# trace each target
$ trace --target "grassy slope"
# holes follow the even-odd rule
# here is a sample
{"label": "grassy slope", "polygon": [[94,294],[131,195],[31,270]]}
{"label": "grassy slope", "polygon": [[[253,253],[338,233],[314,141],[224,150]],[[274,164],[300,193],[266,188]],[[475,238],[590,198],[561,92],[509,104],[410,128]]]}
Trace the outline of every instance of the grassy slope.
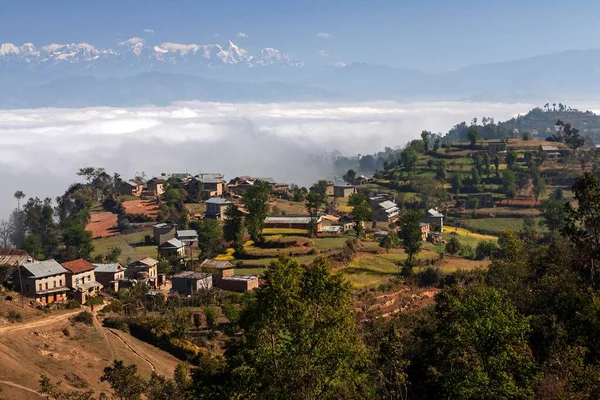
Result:
{"label": "grassy slope", "polygon": [[122,249],[120,261],[123,262],[129,258],[134,259],[138,259],[146,257],[157,257],[157,251],[154,245],[150,246],[144,245],[144,239],[145,235],[152,235],[152,231],[144,231],[94,240],[95,249],[94,254],[105,254],[113,247],[118,247]]}

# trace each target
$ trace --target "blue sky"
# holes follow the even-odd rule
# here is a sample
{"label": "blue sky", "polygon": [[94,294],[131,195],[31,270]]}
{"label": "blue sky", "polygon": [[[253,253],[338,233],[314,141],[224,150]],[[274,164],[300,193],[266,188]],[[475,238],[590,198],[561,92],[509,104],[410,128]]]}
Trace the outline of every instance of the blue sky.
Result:
{"label": "blue sky", "polygon": [[[386,0],[302,0],[235,0],[205,1],[173,0],[169,1],[137,0],[0,0],[0,42],[22,43],[30,41],[37,45],[85,41],[101,47],[116,47],[116,42],[135,36],[143,37],[150,43],[169,41],[183,43],[207,43],[233,41],[246,48],[275,47],[302,59],[327,62],[363,62],[429,70],[446,70],[477,63],[501,61],[576,48],[600,48],[600,1],[513,0],[422,0],[418,1]],[[248,37],[236,38],[238,32],[244,32]],[[317,37],[320,32],[330,34]]]}

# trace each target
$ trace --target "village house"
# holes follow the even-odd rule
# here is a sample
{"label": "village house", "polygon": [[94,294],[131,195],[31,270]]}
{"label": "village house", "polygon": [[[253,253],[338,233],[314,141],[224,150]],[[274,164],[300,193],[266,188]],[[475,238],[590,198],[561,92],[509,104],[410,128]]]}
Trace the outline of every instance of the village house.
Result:
{"label": "village house", "polygon": [[135,182],[131,180],[129,181],[121,181],[118,186],[117,191],[119,195],[124,196],[133,196],[140,197],[144,189],[144,185],[143,182]]}
{"label": "village house", "polygon": [[205,202],[206,206],[205,216],[206,218],[217,219],[221,220],[225,219],[225,215],[226,211],[229,206],[234,204],[232,201],[221,197],[212,197]]}
{"label": "village house", "polygon": [[506,142],[502,141],[496,141],[494,142],[489,142],[488,145],[488,153],[493,155],[494,154],[503,153],[501,152],[506,152],[507,148],[507,146]]}
{"label": "village house", "polygon": [[374,178],[363,175],[358,175],[354,180],[353,184],[356,185],[364,185],[368,183],[373,181],[373,179]]}
{"label": "village house", "polygon": [[239,195],[243,195],[249,188],[253,186],[254,182],[254,178],[250,176],[240,176],[230,180],[227,186],[228,191],[235,194]]}
{"label": "village house", "polygon": [[344,233],[344,226],[340,225],[337,225],[333,224],[335,225],[322,226],[317,232],[321,235],[333,235],[331,236],[339,235],[343,233]]}
{"label": "village house", "polygon": [[202,199],[207,199],[211,197],[217,197],[222,196],[225,190],[225,185],[224,178],[223,174],[219,173],[200,173],[194,177],[191,183],[197,185],[198,191],[200,194]]}
{"label": "village house", "polygon": [[180,259],[185,257],[185,246],[183,242],[178,239],[174,238],[165,242],[158,246],[158,251],[159,255],[165,258],[169,259],[174,258],[178,258]]}
{"label": "village house", "polygon": [[427,239],[430,233],[430,224],[428,223],[419,223],[422,240],[423,241],[427,241]]}
{"label": "village house", "polygon": [[198,235],[197,231],[193,230],[177,230],[176,234],[176,238],[183,242],[186,246],[193,246],[197,244],[198,242]]}
{"label": "village house", "polygon": [[151,287],[157,287],[158,275],[158,261],[154,259],[150,258],[145,258],[141,260],[135,261],[129,264],[127,270],[127,276],[132,279],[133,279],[147,283]]}
{"label": "village house", "polygon": [[558,146],[552,145],[540,145],[540,150],[545,153],[548,157],[556,157],[560,156],[560,149]]}
{"label": "village house", "polygon": [[22,290],[24,296],[33,298],[38,302],[44,305],[56,302],[62,302],[66,300],[68,291],[66,274],[69,272],[53,259],[43,261],[36,261],[31,263],[27,263],[18,268],[13,275],[13,280],[17,291]]}
{"label": "village house", "polygon": [[172,173],[167,177],[170,179],[176,180],[185,183],[187,183],[192,179],[192,175],[190,173],[184,172],[186,173]]}
{"label": "village house", "polygon": [[492,208],[494,205],[494,197],[492,193],[472,193],[467,195],[469,200],[473,199],[477,199],[478,203],[478,207],[485,208]]}
{"label": "village house", "polygon": [[172,276],[172,290],[183,295],[189,295],[202,290],[208,290],[212,289],[213,283],[213,277],[211,274],[207,273],[191,271],[184,271]]}
{"label": "village house", "polygon": [[146,182],[146,190],[149,194],[149,195],[157,197],[162,195],[164,192],[164,185],[166,182],[164,179],[155,177]]}
{"label": "village house", "polygon": [[125,277],[126,268],[118,263],[94,263],[95,270],[94,271],[96,280],[106,288],[116,292],[119,290],[119,281],[126,278]]}
{"label": "village house", "polygon": [[343,181],[339,181],[334,184],[334,197],[339,198],[344,198],[349,197],[353,194],[357,192],[356,191],[355,187],[351,184],[347,182]]}
{"label": "village house", "polygon": [[201,270],[216,271],[213,275],[213,285],[218,288],[224,290],[240,292],[250,291],[259,287],[259,279],[257,276],[251,275],[238,276],[234,275],[234,266],[230,262],[207,259],[201,265]]}
{"label": "village house", "polygon": [[20,250],[4,250],[0,252],[0,266],[9,268],[0,268],[0,284],[10,279],[15,271],[17,267],[24,265],[28,263],[33,263],[35,260],[25,252]]}
{"label": "village house", "polygon": [[430,224],[430,231],[433,232],[443,233],[443,221],[444,215],[439,212],[435,209],[429,209],[426,213],[424,217],[422,222]]}
{"label": "village house", "polygon": [[66,281],[67,285],[74,293],[75,299],[84,304],[88,298],[96,296],[103,286],[95,279],[95,268],[93,264],[83,259],[78,259],[60,264],[68,271],[66,274]]}
{"label": "village house", "polygon": [[177,229],[177,223],[170,221],[159,223],[153,225],[153,238],[156,245],[160,245],[165,242],[176,237]]}
{"label": "village house", "polygon": [[373,212],[372,216],[375,220],[383,222],[394,222],[398,220],[399,212],[399,208],[396,203],[392,201],[387,200],[378,203],[372,208]]}
{"label": "village house", "polygon": [[[309,230],[311,225],[311,217],[307,216],[279,216],[277,217],[271,216],[265,218],[264,225],[265,228],[297,229]],[[322,226],[322,218],[320,215],[315,222],[316,227],[316,231],[320,230]]]}

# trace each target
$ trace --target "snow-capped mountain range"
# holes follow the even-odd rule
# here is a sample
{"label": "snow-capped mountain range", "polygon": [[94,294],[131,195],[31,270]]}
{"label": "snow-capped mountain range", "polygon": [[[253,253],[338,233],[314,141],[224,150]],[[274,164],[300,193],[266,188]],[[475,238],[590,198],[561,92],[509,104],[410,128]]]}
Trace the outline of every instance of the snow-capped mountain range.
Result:
{"label": "snow-capped mountain range", "polygon": [[218,44],[184,44],[167,42],[156,45],[148,45],[143,39],[135,37],[119,43],[117,49],[101,49],[87,43],[55,44],[46,45],[38,48],[32,43],[26,43],[20,46],[12,43],[4,43],[0,45],[0,65],[12,65],[16,66],[26,64],[31,68],[67,65],[80,65],[87,69],[93,68],[98,65],[113,64],[121,66],[134,66],[151,67],[163,64],[192,64],[213,69],[231,65],[244,66],[250,68],[259,66],[278,65],[300,68],[304,66],[303,62],[294,59],[287,54],[273,48],[263,48],[254,55],[230,41],[225,46]]}

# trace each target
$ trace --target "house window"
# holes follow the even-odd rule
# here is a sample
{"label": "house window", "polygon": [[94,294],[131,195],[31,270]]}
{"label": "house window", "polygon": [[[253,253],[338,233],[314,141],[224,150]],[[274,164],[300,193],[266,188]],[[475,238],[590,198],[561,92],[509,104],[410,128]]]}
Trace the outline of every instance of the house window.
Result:
{"label": "house window", "polygon": [[29,286],[27,283],[25,286],[25,290],[28,294],[29,292]]}
{"label": "house window", "polygon": [[79,285],[79,278],[76,278],[75,280],[75,284],[76,286]]}
{"label": "house window", "polygon": [[62,279],[59,280],[59,285],[62,286],[63,286]]}
{"label": "house window", "polygon": [[45,289],[48,290],[49,286],[47,281],[45,284]]}
{"label": "house window", "polygon": [[53,287],[56,288],[57,284],[56,280],[54,280],[53,283]]}
{"label": "house window", "polygon": [[39,287],[39,291],[42,291],[43,290],[42,285],[40,282]]}

